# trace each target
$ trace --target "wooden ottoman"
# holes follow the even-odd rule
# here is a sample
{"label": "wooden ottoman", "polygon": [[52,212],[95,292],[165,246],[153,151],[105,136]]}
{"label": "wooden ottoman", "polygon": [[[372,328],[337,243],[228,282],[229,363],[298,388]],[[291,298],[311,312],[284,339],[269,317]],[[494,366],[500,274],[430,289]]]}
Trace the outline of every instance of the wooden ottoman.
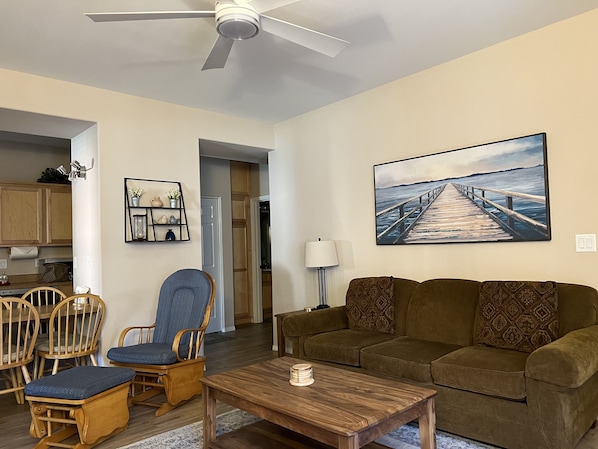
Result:
{"label": "wooden ottoman", "polygon": [[[93,447],[111,436],[123,431],[127,427],[129,418],[128,401],[129,388],[136,372],[132,369],[125,368],[86,366],[80,366],[35,380],[26,385],[25,390],[26,399],[29,401],[32,420],[29,433],[35,438],[41,438],[34,449],[60,447],[80,449]],[[71,437],[71,444],[65,441]],[[74,436],[78,434],[78,443]]]}

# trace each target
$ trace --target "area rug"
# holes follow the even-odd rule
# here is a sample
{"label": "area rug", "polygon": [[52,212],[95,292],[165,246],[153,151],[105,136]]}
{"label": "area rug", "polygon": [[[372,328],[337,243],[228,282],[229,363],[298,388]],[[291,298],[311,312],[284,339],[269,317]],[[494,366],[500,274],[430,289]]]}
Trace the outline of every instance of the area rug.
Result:
{"label": "area rug", "polygon": [[[202,436],[203,431],[202,422],[191,424],[124,446],[118,449],[201,449],[203,441]],[[419,428],[413,424],[408,424],[393,431],[376,441],[393,449],[420,449]],[[256,422],[260,419],[241,410],[234,410],[218,416],[217,423],[217,434],[219,435]],[[498,449],[491,446],[438,431],[437,436],[437,449]]]}

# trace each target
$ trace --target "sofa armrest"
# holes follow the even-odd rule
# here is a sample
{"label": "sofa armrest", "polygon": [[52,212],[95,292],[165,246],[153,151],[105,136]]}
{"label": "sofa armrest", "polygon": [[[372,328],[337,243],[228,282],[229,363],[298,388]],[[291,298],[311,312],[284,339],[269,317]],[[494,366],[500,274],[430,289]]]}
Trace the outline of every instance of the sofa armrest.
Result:
{"label": "sofa armrest", "polygon": [[539,348],[530,354],[526,364],[526,377],[567,388],[576,388],[583,384],[598,371],[598,325],[593,325],[585,328],[577,329],[550,343]]}
{"label": "sofa armrest", "polygon": [[304,336],[344,329],[348,327],[348,320],[346,315],[345,306],[339,306],[325,309],[317,310],[311,312],[292,315],[287,316],[282,323],[283,334],[288,338]]}

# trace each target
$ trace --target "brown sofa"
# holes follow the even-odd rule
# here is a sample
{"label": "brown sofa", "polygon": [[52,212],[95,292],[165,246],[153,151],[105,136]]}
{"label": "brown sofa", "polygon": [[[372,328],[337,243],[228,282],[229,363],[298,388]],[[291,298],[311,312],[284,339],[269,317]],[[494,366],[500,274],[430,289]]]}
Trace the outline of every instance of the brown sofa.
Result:
{"label": "brown sofa", "polygon": [[[293,356],[431,387],[438,391],[436,407],[438,429],[507,448],[520,449],[572,449],[598,418],[598,291],[588,286],[551,282],[483,282],[460,279],[435,279],[422,282],[386,277],[372,277],[351,280],[345,306],[286,316],[282,324],[285,337],[292,342]],[[501,314],[512,315],[523,330],[524,338],[513,330],[516,326]]]}

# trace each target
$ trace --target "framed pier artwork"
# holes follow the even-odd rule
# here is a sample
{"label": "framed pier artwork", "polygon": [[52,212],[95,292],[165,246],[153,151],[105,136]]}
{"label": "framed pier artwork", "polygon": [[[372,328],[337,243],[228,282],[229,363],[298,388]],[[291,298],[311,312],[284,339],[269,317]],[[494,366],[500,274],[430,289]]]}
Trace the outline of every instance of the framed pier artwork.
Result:
{"label": "framed pier artwork", "polygon": [[418,157],[374,165],[376,241],[377,245],[394,245],[448,243],[543,241],[551,240],[546,133],[531,135]]}

